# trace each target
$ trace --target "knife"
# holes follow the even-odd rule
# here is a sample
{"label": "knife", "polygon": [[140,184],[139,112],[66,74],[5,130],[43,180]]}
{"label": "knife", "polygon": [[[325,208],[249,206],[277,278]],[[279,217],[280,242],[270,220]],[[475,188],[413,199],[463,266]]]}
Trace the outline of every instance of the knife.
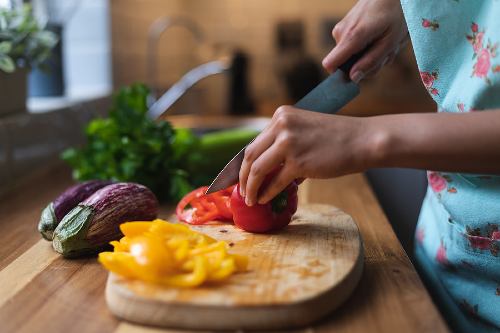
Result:
{"label": "knife", "polygon": [[[353,56],[346,62],[340,66],[338,70],[331,74],[323,81],[293,106],[298,108],[328,114],[333,114],[337,112],[344,106],[358,95],[360,91],[358,85],[349,79],[349,73],[352,67],[361,57],[364,51]],[[245,150],[248,145],[233,157],[217,176],[207,190],[206,194],[212,193],[226,188],[238,182],[240,168],[242,164]]]}

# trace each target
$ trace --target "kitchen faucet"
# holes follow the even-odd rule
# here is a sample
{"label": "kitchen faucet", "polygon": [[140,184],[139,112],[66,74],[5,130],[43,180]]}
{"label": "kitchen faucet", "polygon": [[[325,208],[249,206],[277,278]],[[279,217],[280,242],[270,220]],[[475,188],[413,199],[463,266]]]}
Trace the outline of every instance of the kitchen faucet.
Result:
{"label": "kitchen faucet", "polygon": [[148,99],[149,110],[147,115],[153,119],[157,119],[163,114],[182,96],[195,84],[206,77],[226,72],[230,72],[231,76],[231,89],[230,99],[231,109],[238,110],[248,110],[253,109],[253,105],[248,95],[246,80],[246,57],[243,53],[225,45],[210,45],[217,55],[216,59],[197,66],[189,71],[184,75],[164,93],[158,98],[159,83],[157,73],[157,60],[158,42],[163,33],[171,27],[176,26],[180,26],[185,28],[190,31],[199,43],[203,43],[205,39],[203,32],[195,22],[185,17],[160,17],[154,21],[150,27],[148,35],[148,75],[152,92]]}
{"label": "kitchen faucet", "polygon": [[227,57],[222,59],[208,62],[209,63],[202,64],[194,68],[187,73],[178,81],[173,85],[159,98],[150,105],[148,112],[148,116],[153,119],[157,119],[169,109],[187,90],[200,80],[209,76],[221,73],[230,68],[230,61],[227,61]]}

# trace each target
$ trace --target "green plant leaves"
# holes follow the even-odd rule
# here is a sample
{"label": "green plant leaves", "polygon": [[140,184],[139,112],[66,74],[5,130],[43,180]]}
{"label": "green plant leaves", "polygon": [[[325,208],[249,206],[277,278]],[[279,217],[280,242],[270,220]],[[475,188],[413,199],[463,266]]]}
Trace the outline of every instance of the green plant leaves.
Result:
{"label": "green plant leaves", "polygon": [[2,41],[4,42],[0,42],[0,54],[5,55],[6,55],[11,51],[12,47],[12,43],[8,41]]}
{"label": "green plant leaves", "polygon": [[20,9],[11,10],[3,9],[0,10],[0,70],[9,73],[15,71],[15,64],[32,67],[42,65],[45,60],[50,57],[52,48],[57,44],[58,40],[57,36],[53,33],[44,29],[38,23],[33,15],[32,9],[30,5],[25,5]]}
{"label": "green plant leaves", "polygon": [[137,84],[122,88],[114,97],[114,101],[108,117],[95,119],[89,123],[85,130],[87,138],[87,144],[80,148],[74,148],[66,150],[61,157],[73,167],[73,176],[78,180],[101,179],[107,179],[119,181],[132,181],[140,183],[150,188],[159,198],[169,200],[177,200],[192,189],[190,178],[184,169],[189,156],[191,156],[199,141],[189,130],[174,130],[168,122],[164,121],[154,122],[146,116],[149,90],[145,85]]}
{"label": "green plant leaves", "polygon": [[1,70],[7,73],[11,73],[14,72],[15,68],[15,64],[13,60],[8,56],[0,56],[0,70]]}
{"label": "green plant leaves", "polygon": [[174,201],[179,200],[196,186],[205,185],[213,179],[228,160],[257,135],[256,131],[240,129],[207,134],[200,138],[188,129],[177,128],[173,129],[169,122],[160,120],[155,122],[147,117],[147,99],[150,91],[145,85],[135,84],[119,90],[114,97],[108,117],[94,119],[85,128],[87,143],[83,147],[67,149],[61,156],[73,169],[73,177],[78,180],[101,179],[119,181],[133,181],[149,187],[160,200]]}

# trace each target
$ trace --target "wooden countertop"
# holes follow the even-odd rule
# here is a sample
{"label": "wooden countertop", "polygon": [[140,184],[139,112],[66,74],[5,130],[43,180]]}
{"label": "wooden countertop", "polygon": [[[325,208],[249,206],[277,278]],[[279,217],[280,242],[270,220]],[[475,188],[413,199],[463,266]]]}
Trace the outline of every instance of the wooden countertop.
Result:
{"label": "wooden countertop", "polygon": [[[104,288],[107,274],[93,258],[70,260],[64,259],[52,251],[51,244],[41,238],[36,229],[41,210],[71,183],[69,170],[62,166],[55,166],[49,170],[32,177],[29,183],[20,186],[0,200],[0,320],[3,332],[97,332],[102,333],[173,332],[134,325],[115,319],[107,309],[104,299]],[[402,248],[363,175],[357,174],[330,180],[308,180],[302,184],[299,195],[301,202],[327,203],[337,206],[352,216],[359,226],[364,241],[365,253],[365,270],[360,284],[350,299],[338,310],[316,325],[299,331],[310,332],[448,332],[444,322],[423,286],[414,268]],[[162,217],[168,216],[171,211],[168,207],[163,207]]]}

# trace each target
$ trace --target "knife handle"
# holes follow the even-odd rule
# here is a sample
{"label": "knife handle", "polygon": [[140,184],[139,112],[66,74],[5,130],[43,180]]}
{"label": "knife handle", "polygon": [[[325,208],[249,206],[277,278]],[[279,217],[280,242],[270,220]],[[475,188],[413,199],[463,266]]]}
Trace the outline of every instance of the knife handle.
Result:
{"label": "knife handle", "polygon": [[346,62],[339,66],[339,69],[349,76],[350,71],[355,63],[359,60],[360,60],[363,55],[364,55],[365,51],[364,50],[360,52],[356,54],[355,54],[349,58]]}
{"label": "knife handle", "polygon": [[341,70],[337,70],[331,74],[323,81],[295,104],[295,107],[302,109],[329,114],[333,114],[337,112],[355,97],[359,94],[359,86],[350,80],[349,76],[349,72],[352,67],[361,57],[365,53],[363,51],[354,55],[347,61],[338,68]]}

